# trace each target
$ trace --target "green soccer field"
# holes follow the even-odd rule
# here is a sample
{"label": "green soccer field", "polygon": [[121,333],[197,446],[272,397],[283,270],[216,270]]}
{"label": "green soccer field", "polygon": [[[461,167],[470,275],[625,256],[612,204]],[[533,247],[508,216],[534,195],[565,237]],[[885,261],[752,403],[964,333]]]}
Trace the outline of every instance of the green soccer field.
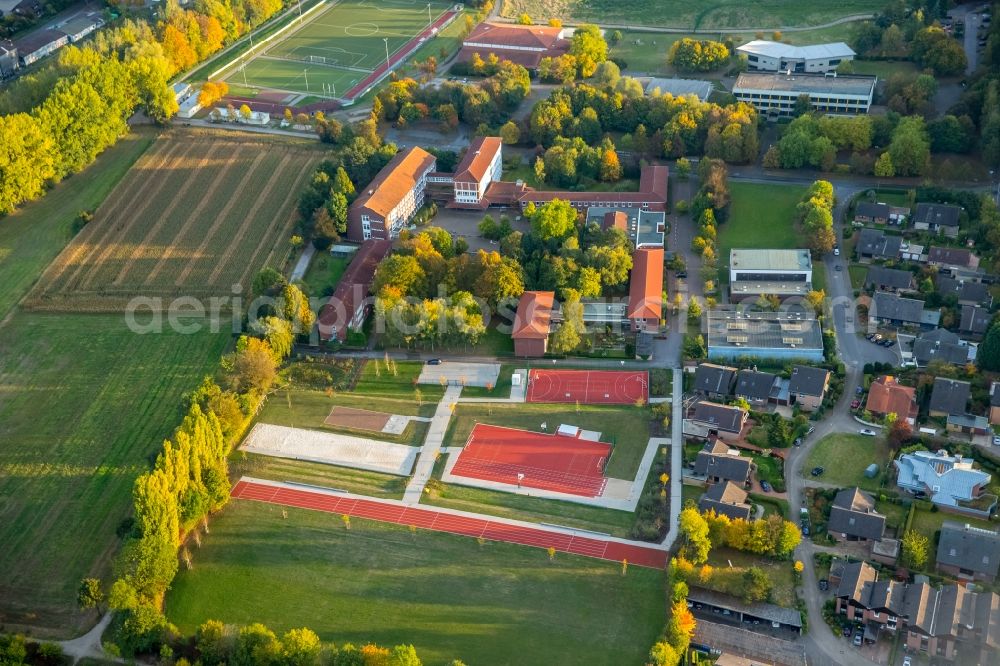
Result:
{"label": "green soccer field", "polygon": [[227,81],[252,87],[324,95],[342,94],[385,62],[387,49],[390,56],[394,55],[430,24],[438,19],[453,4],[439,0],[344,0],[307,18],[301,28],[294,28],[284,37],[262,51],[244,67],[233,68],[227,77]]}

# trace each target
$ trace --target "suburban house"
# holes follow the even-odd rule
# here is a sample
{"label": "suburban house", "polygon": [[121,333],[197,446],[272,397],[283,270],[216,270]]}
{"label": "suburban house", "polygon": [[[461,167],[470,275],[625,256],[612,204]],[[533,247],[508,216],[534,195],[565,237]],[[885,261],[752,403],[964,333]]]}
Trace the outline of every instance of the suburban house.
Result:
{"label": "suburban house", "polygon": [[773,295],[781,297],[802,296],[812,290],[812,279],[813,267],[810,252],[804,249],[731,249],[729,271],[730,277],[730,294],[732,299],[743,298],[755,298],[763,294]]}
{"label": "suburban house", "polygon": [[477,53],[485,62],[491,54],[495,54],[498,58],[519,64],[529,69],[536,69],[544,57],[558,57],[569,51],[569,41],[565,38],[566,32],[563,28],[535,25],[503,24],[484,22],[476,26],[463,41],[462,47],[456,59],[460,62],[471,62]]}
{"label": "suburban house", "polygon": [[693,390],[698,393],[714,400],[724,400],[731,395],[736,381],[737,368],[710,363],[700,363],[697,368],[695,374]]}
{"label": "suburban house", "polygon": [[963,365],[971,361],[970,354],[974,356],[976,350],[960,339],[958,335],[944,329],[936,329],[920,334],[913,342],[913,359],[918,367],[925,367],[931,362],[935,360],[943,361],[955,365]]}
{"label": "suburban house", "polygon": [[942,524],[936,558],[936,567],[938,571],[953,577],[993,582],[996,578],[1000,567],[1000,532],[983,529],[952,521],[946,521]]}
{"label": "suburban house", "polygon": [[949,415],[946,420],[946,430],[951,433],[962,434],[972,436],[984,436],[991,433],[987,417],[983,416],[968,414],[962,414],[958,415]]}
{"label": "suburban house", "polygon": [[707,436],[716,435],[722,439],[738,439],[748,418],[748,412],[737,407],[721,405],[705,401],[698,401],[694,405],[686,421],[691,425],[707,431]]}
{"label": "suburban house", "polygon": [[706,478],[709,483],[716,484],[731,481],[741,486],[745,487],[749,486],[752,467],[750,459],[738,455],[738,451],[730,449],[722,442],[716,441],[712,443],[707,443],[704,449],[698,452],[693,471],[695,475]]}
{"label": "suburban house", "polygon": [[856,204],[854,221],[858,223],[867,224],[871,223],[884,224],[889,221],[890,208],[888,204],[863,201]]}
{"label": "suburban house", "polygon": [[841,62],[853,60],[856,54],[845,42],[839,42],[800,46],[795,46],[778,41],[754,40],[737,47],[736,52],[746,56],[748,68],[753,71],[767,71],[774,72],[790,70],[795,73],[819,73],[834,72]]}
{"label": "suburban house", "polygon": [[866,639],[870,641],[877,640],[877,630],[895,631],[898,627],[904,610],[907,587],[904,583],[892,580],[879,580],[877,571],[867,561],[845,563],[839,572],[839,582],[834,595],[836,600],[835,607],[836,613],[845,615],[849,620],[866,623]]}
{"label": "suburban house", "polygon": [[807,366],[797,365],[793,367],[788,387],[790,397],[803,411],[813,411],[819,408],[822,403],[829,384],[830,372],[824,369]]}
{"label": "suburban house", "polygon": [[933,386],[929,407],[929,416],[933,418],[966,414],[967,406],[971,393],[971,386],[969,382],[940,377],[936,377]]}
{"label": "suburban house", "polygon": [[827,532],[838,541],[880,541],[885,533],[885,516],[876,512],[874,498],[857,488],[840,490],[834,500],[827,525]]}
{"label": "suburban house", "polygon": [[964,280],[943,276],[938,276],[936,282],[936,289],[942,297],[954,296],[959,305],[976,305],[990,308],[993,302],[993,298],[990,292],[989,285],[981,282]]}
{"label": "suburban house", "polygon": [[914,229],[925,230],[945,235],[952,238],[957,237],[959,229],[959,219],[962,209],[958,206],[948,204],[926,203],[918,203],[913,216]]}
{"label": "suburban house", "polygon": [[922,493],[928,496],[929,500],[941,509],[986,518],[990,516],[996,505],[997,497],[983,492],[991,479],[991,475],[980,470],[973,469],[972,459],[949,455],[944,449],[934,452],[924,450],[902,455],[894,461],[897,472],[897,484],[901,489],[913,494]]}
{"label": "suburban house", "polygon": [[511,335],[514,342],[514,356],[525,358],[540,358],[546,354],[554,301],[554,292],[548,291],[524,291],[520,298],[512,328]]}
{"label": "suburban house", "polygon": [[897,292],[915,291],[913,274],[908,271],[888,268],[881,266],[872,266],[868,270],[865,280],[865,287],[874,291]]}
{"label": "suburban house", "polygon": [[708,359],[733,360],[746,357],[750,358],[823,362],[824,352],[822,331],[812,309],[771,311],[756,311],[738,306],[717,305],[708,310],[706,317]]}
{"label": "suburban house", "polygon": [[894,376],[884,375],[874,380],[870,387],[865,409],[878,418],[883,418],[891,413],[896,414],[898,418],[903,419],[911,426],[915,426],[918,413],[918,406],[916,400],[916,388],[900,385]]}
{"label": "suburban house", "polygon": [[961,311],[959,330],[964,335],[978,338],[985,335],[992,320],[992,315],[988,309],[979,306],[963,305]]}
{"label": "suburban house", "polygon": [[927,330],[936,328],[940,321],[941,315],[940,311],[924,309],[924,301],[902,297],[894,293],[879,291],[874,293],[869,310],[869,328],[884,326],[912,328],[919,328]]}
{"label": "suburban house", "polygon": [[859,260],[864,261],[886,260],[899,258],[902,243],[902,236],[888,235],[882,230],[863,228],[860,233],[856,248]]}
{"label": "suburban house", "polygon": [[873,99],[877,78],[872,76],[830,76],[806,73],[788,75],[785,71],[771,73],[757,72],[743,72],[738,75],[732,90],[733,94],[737,100],[751,105],[767,118],[790,117],[795,115],[797,102],[802,95],[808,97],[811,109],[823,113],[851,115],[868,113]]}
{"label": "suburban house", "polygon": [[743,488],[727,480],[723,482],[711,485],[701,497],[698,503],[699,510],[703,512],[712,511],[719,515],[725,515],[732,519],[740,518],[746,520],[750,518],[753,509],[752,505],[747,502],[748,494]]}
{"label": "suburban house", "polygon": [[936,247],[932,246],[929,250],[927,259],[927,263],[931,265],[936,266],[954,269],[967,269],[974,270],[979,268],[980,258],[969,249]]}
{"label": "suburban house", "polygon": [[465,204],[480,204],[489,185],[502,179],[502,140],[497,136],[475,137],[459,163],[452,178],[454,202]]}
{"label": "suburban house", "polygon": [[770,373],[758,372],[754,370],[740,370],[738,374],[734,394],[738,398],[744,398],[751,406],[760,407],[765,405],[771,400],[777,398],[777,393],[780,386],[779,378],[775,375]]}
{"label": "suburban house", "polygon": [[629,298],[627,315],[633,326],[633,330],[652,332],[658,331],[662,314],[663,294],[664,250],[660,248],[638,248],[633,254],[633,266],[630,278]]}
{"label": "suburban house", "polygon": [[436,158],[422,148],[412,146],[397,153],[349,207],[347,238],[357,242],[370,239],[395,239],[424,203],[427,175],[436,170]]}
{"label": "suburban house", "polygon": [[75,43],[85,38],[104,24],[103,18],[96,14],[78,16],[60,25],[59,30],[65,33],[68,37],[71,43]]}
{"label": "suburban house", "polygon": [[1000,425],[1000,382],[993,382],[992,381],[989,394],[990,400],[989,423],[993,425]]}
{"label": "suburban house", "polygon": [[50,54],[69,43],[69,35],[59,30],[46,28],[38,30],[18,39],[14,43],[22,66],[27,66]]}
{"label": "suburban house", "polygon": [[358,249],[341,278],[334,292],[320,311],[317,320],[320,339],[325,341],[334,340],[345,341],[350,330],[361,330],[365,320],[373,305],[373,299],[369,295],[376,271],[380,263],[390,254],[392,247],[391,240],[367,240]]}

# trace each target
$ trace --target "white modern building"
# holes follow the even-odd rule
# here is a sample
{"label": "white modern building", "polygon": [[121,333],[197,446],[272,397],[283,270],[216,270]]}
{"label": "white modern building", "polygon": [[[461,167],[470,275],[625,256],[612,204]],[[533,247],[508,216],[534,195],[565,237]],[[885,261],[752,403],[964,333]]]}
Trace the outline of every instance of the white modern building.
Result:
{"label": "white modern building", "polygon": [[810,252],[805,249],[731,249],[729,269],[730,277],[730,293],[733,300],[743,297],[756,297],[764,294],[780,296],[803,296],[812,289],[812,274],[813,268]]}
{"label": "white modern building", "polygon": [[754,40],[737,48],[736,53],[746,55],[749,69],[755,71],[790,71],[800,73],[823,73],[835,71],[840,62],[853,60],[856,54],[846,43],[840,42],[803,46],[795,46],[779,42],[763,40]]}
{"label": "white modern building", "polygon": [[467,204],[480,204],[488,186],[502,177],[502,141],[498,136],[477,137],[470,145],[462,160],[456,167],[453,179],[454,201]]}
{"label": "white modern building", "polygon": [[767,117],[793,116],[798,98],[803,97],[808,98],[812,110],[833,115],[850,115],[867,114],[871,106],[877,78],[873,76],[838,76],[834,74],[801,74],[745,72],[739,75],[734,85],[733,94],[737,100],[750,104]]}

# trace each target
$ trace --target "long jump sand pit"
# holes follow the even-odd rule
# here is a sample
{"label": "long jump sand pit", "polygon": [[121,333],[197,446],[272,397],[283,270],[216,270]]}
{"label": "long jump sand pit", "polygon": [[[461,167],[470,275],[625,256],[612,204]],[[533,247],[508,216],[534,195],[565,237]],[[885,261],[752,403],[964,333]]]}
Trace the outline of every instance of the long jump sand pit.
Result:
{"label": "long jump sand pit", "polygon": [[382,432],[391,419],[391,414],[343,406],[334,406],[323,423],[331,426]]}
{"label": "long jump sand pit", "polygon": [[416,447],[396,444],[346,435],[261,423],[257,423],[240,448],[246,452],[360,469],[408,477],[412,469],[418,452]]}

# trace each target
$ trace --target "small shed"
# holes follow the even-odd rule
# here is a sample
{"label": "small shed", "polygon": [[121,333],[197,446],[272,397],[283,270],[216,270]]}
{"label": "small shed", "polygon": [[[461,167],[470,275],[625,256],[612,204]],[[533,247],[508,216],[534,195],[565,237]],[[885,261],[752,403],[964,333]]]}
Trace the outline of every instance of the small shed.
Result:
{"label": "small shed", "polygon": [[580,428],[576,426],[566,424],[562,424],[558,427],[557,434],[561,436],[573,437],[575,438],[579,436],[580,432]]}
{"label": "small shed", "polygon": [[871,463],[865,470],[864,474],[866,478],[873,479],[878,475],[879,467],[876,463]]}

